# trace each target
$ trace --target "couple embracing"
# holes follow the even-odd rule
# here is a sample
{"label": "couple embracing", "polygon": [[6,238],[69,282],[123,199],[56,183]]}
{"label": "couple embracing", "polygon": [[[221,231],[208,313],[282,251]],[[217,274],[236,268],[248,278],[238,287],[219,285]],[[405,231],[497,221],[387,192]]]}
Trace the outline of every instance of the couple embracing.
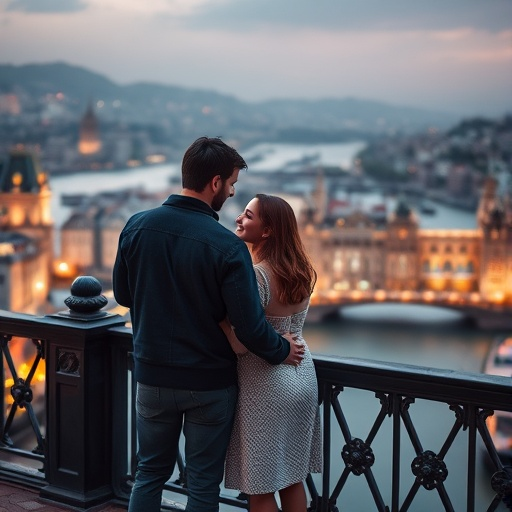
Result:
{"label": "couple embracing", "polygon": [[170,196],[160,207],[133,215],[121,233],[113,275],[114,295],[119,304],[129,307],[133,328],[138,446],[136,475],[128,512],[159,512],[163,487],[174,471],[180,435],[183,430],[187,470],[188,512],[217,512],[219,508],[219,487],[225,475],[225,486],[248,494],[251,512],[277,512],[276,491],[279,495],[283,512],[306,512],[307,504],[303,481],[309,473],[321,471],[321,444],[316,377],[312,357],[301,334],[316,276],[300,239],[294,212],[288,203],[279,197],[256,194],[236,220],[236,234],[221,226],[217,212],[234,193],[240,170],[248,167],[238,152],[217,138],[200,137],[186,150],[182,164],[182,192]]}

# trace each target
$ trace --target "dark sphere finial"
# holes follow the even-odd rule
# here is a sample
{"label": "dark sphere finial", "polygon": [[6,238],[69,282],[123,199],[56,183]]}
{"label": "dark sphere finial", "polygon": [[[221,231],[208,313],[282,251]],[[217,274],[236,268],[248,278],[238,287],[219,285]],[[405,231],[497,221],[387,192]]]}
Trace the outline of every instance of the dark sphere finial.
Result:
{"label": "dark sphere finial", "polygon": [[101,294],[102,287],[99,281],[94,276],[78,276],[73,282],[70,290],[72,295],[66,298],[64,302],[72,312],[81,313],[91,313],[96,312],[106,305],[108,301],[105,296]]}

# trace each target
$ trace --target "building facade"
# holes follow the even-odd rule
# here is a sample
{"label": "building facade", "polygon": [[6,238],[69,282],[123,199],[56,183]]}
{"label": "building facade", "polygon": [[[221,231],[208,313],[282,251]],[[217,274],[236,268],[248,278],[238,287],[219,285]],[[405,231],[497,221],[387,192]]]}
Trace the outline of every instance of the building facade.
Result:
{"label": "building facade", "polygon": [[383,225],[377,225],[369,215],[357,210],[337,219],[333,225],[326,227],[311,221],[303,223],[302,237],[318,272],[317,292],[388,292],[443,292],[454,297],[458,294],[475,294],[475,299],[496,303],[512,304],[512,205],[509,200],[498,197],[495,179],[489,178],[485,183],[477,214],[478,228],[473,230],[447,229],[419,229],[416,213],[403,201],[398,201],[396,208]]}
{"label": "building facade", "polygon": [[[477,213],[478,229],[420,229],[417,215],[404,200],[398,200],[395,210],[386,218],[385,222],[357,209],[333,217],[332,212],[327,215],[325,210],[329,202],[319,179],[316,191],[307,197],[288,199],[293,205],[298,217],[302,238],[318,273],[316,294],[342,293],[349,294],[374,293],[380,297],[392,298],[393,294],[403,297],[412,294],[420,295],[427,303],[431,293],[456,299],[460,295],[472,296],[475,300],[496,303],[512,303],[512,207],[508,202],[498,197],[495,180],[487,179]],[[63,225],[61,233],[61,258],[80,273],[88,272],[109,280],[114,262],[119,234],[129,217],[137,211],[159,205],[168,194],[156,195],[130,190],[87,199]]]}

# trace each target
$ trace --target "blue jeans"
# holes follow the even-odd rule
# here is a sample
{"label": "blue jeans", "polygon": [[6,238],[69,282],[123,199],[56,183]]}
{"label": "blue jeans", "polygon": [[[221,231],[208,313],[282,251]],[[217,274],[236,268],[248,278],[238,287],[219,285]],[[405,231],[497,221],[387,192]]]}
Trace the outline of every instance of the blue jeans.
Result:
{"label": "blue jeans", "polygon": [[238,390],[235,385],[225,389],[209,391],[180,390],[150,386],[138,383],[136,405],[137,418],[136,423],[138,439],[138,461],[136,475],[129,506],[128,512],[159,512],[164,484],[170,479],[174,470],[177,456],[178,444],[182,427],[185,438],[185,455],[188,495],[186,512],[218,512],[220,485],[223,479],[225,458],[232,428]]}

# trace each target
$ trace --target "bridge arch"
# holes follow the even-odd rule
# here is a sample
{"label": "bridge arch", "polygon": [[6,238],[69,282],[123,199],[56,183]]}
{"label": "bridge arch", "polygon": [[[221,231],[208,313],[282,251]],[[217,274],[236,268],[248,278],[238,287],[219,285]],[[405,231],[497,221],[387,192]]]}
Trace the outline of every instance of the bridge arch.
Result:
{"label": "bridge arch", "polygon": [[352,293],[352,298],[346,297],[340,300],[319,300],[316,296],[312,302],[308,314],[307,321],[311,323],[321,322],[330,317],[336,316],[343,317],[345,311],[357,312],[357,308],[371,307],[378,317],[385,315],[389,318],[391,310],[395,319],[400,320],[400,310],[404,321],[410,321],[416,318],[419,322],[421,313],[426,318],[430,318],[434,321],[456,321],[471,321],[481,328],[494,328],[512,329],[512,309],[501,305],[479,304],[473,304],[463,299],[455,300],[455,296],[451,295],[439,297],[435,300],[422,298],[409,292],[402,292],[394,297],[389,297],[384,300],[377,295],[373,295],[361,293],[357,294]]}

